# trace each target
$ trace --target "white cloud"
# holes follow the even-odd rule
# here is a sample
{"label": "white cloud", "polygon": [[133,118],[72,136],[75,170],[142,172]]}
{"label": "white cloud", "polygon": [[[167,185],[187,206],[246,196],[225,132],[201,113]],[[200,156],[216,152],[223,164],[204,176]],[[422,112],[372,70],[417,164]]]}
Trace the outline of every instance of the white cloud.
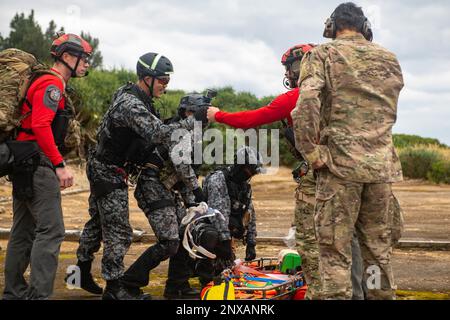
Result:
{"label": "white cloud", "polygon": [[[314,42],[324,42],[322,35],[324,21],[341,1],[333,0],[311,2],[304,0],[248,0],[244,1],[232,0],[137,0],[132,3],[118,0],[106,1],[71,1],[66,4],[56,1],[46,0],[42,1],[16,0],[13,4],[3,1],[0,5],[0,31],[4,37],[9,33],[9,21],[16,12],[28,12],[34,7],[37,20],[44,29],[52,18],[59,26],[64,25],[67,31],[78,32],[82,29],[99,38],[105,65],[134,69],[137,58],[147,51],[161,52],[173,61],[176,72],[170,86],[186,90],[201,90],[207,87],[232,85],[235,89],[249,91],[261,96],[278,94],[284,90],[282,86],[283,69],[279,61],[282,53],[289,47],[297,43]],[[405,87],[400,97],[398,123],[394,129],[398,132],[416,133],[438,138],[450,145],[450,127],[446,120],[450,115],[450,27],[448,21],[450,3],[445,0],[426,2],[418,0],[378,1],[363,0],[357,1],[367,13],[374,26],[375,41],[396,53],[404,71]]]}

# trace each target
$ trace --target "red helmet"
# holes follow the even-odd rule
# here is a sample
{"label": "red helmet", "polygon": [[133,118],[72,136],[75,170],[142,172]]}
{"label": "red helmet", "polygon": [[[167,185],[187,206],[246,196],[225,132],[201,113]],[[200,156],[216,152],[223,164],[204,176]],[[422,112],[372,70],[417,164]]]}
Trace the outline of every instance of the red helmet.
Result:
{"label": "red helmet", "polygon": [[79,55],[83,55],[90,56],[92,52],[92,48],[90,44],[79,36],[74,34],[63,34],[58,36],[58,38],[53,41],[50,52],[52,56],[56,57],[60,57],[64,52],[68,52],[78,56]]}
{"label": "red helmet", "polygon": [[286,67],[287,73],[283,81],[283,85],[288,89],[293,89],[297,87],[297,84],[300,73],[300,64],[303,56],[315,46],[314,44],[300,44],[292,47],[287,50],[283,55],[281,59],[281,63]]}
{"label": "red helmet", "polygon": [[301,60],[306,53],[312,49],[315,45],[313,44],[300,44],[292,47],[287,50],[283,55],[281,59],[281,63],[285,66],[291,65],[292,64],[296,61],[301,61]]}

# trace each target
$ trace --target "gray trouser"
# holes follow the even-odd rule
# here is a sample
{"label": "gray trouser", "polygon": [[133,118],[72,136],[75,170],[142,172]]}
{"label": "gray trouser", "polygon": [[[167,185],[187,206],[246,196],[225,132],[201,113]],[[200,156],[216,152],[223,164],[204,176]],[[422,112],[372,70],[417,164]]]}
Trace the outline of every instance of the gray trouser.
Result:
{"label": "gray trouser", "polygon": [[[51,296],[57,269],[60,246],[64,238],[65,232],[61,204],[61,195],[57,176],[50,168],[39,166],[34,174],[33,185],[34,195],[31,200],[19,200],[13,197],[13,222],[5,260],[5,285],[3,299],[47,299]],[[24,273],[30,264],[31,270],[29,285],[24,277]]]}
{"label": "gray trouser", "polygon": [[363,272],[364,274],[363,266],[363,262],[360,248],[357,236],[354,233],[352,240],[352,263],[351,270],[352,292],[352,300],[365,300],[367,293],[367,287],[363,279]]}

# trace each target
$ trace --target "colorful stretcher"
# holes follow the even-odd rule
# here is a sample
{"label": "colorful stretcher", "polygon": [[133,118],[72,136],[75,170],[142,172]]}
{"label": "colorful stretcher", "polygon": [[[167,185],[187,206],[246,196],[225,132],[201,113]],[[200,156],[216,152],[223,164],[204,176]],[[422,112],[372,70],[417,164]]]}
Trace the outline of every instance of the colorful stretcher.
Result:
{"label": "colorful stretcher", "polygon": [[[303,300],[306,292],[307,287],[304,282],[303,275],[301,271],[291,274],[286,274],[279,271],[279,258],[262,258],[249,262],[239,262],[230,270],[224,270],[222,274],[223,278],[234,286],[234,296],[236,300],[287,300],[292,299],[299,300]],[[202,298],[207,290],[213,286],[213,282],[202,291]]]}

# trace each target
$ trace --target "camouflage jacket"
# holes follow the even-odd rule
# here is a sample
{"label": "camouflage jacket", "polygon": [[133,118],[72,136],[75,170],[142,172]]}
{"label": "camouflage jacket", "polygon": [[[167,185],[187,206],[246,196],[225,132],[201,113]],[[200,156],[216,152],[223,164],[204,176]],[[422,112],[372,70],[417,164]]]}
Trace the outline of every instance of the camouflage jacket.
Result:
{"label": "camouflage jacket", "polygon": [[[227,183],[224,173],[220,170],[217,170],[206,176],[203,182],[203,191],[208,202],[208,206],[221,212],[225,220],[214,218],[212,222],[219,232],[219,236],[221,241],[232,239],[229,228],[230,216],[232,213],[232,209],[238,199],[232,199],[228,190]],[[249,216],[248,224],[246,227],[246,233],[245,237],[246,243],[251,243],[256,244],[256,238],[257,234],[256,227],[256,217],[255,212],[251,198],[251,188],[250,186],[249,203],[247,209]]]}
{"label": "camouflage jacket", "polygon": [[[182,136],[175,137],[169,141],[163,143],[164,147],[168,150],[169,160],[165,162],[165,167],[161,176],[161,180],[168,189],[173,189],[171,188],[180,181],[183,186],[182,194],[190,198],[193,198],[189,194],[193,190],[197,189],[199,187],[197,175],[191,163],[193,150],[193,132],[186,130],[180,130],[180,136],[182,133]],[[175,121],[170,123],[176,123]]]}
{"label": "camouflage jacket", "polygon": [[[159,144],[163,143],[169,145],[171,144],[171,136],[174,130],[182,128],[188,130],[192,130],[194,125],[194,118],[192,117],[180,121],[176,123],[164,124],[152,111],[153,106],[150,99],[141,99],[126,90],[131,85],[129,84],[122,87],[115,93],[110,107],[103,118],[101,123],[97,131],[98,140],[100,140],[105,131],[111,131],[124,128],[129,129],[136,137],[141,138],[149,144]],[[117,183],[123,181],[124,177],[121,170],[117,166],[103,163],[92,157],[93,170],[102,171],[102,175],[104,179],[113,183]],[[99,150],[98,144],[96,149]]]}
{"label": "camouflage jacket", "polygon": [[341,178],[355,182],[368,183],[388,183],[402,180],[401,166],[392,141],[392,128],[396,120],[399,94],[403,86],[403,79],[400,66],[395,55],[378,45],[367,41],[359,34],[340,36],[334,41],[316,47],[306,55],[302,62],[299,84],[301,88],[301,94],[296,107],[291,113],[295,130],[296,147],[311,164],[318,160],[323,161],[332,173]]}

